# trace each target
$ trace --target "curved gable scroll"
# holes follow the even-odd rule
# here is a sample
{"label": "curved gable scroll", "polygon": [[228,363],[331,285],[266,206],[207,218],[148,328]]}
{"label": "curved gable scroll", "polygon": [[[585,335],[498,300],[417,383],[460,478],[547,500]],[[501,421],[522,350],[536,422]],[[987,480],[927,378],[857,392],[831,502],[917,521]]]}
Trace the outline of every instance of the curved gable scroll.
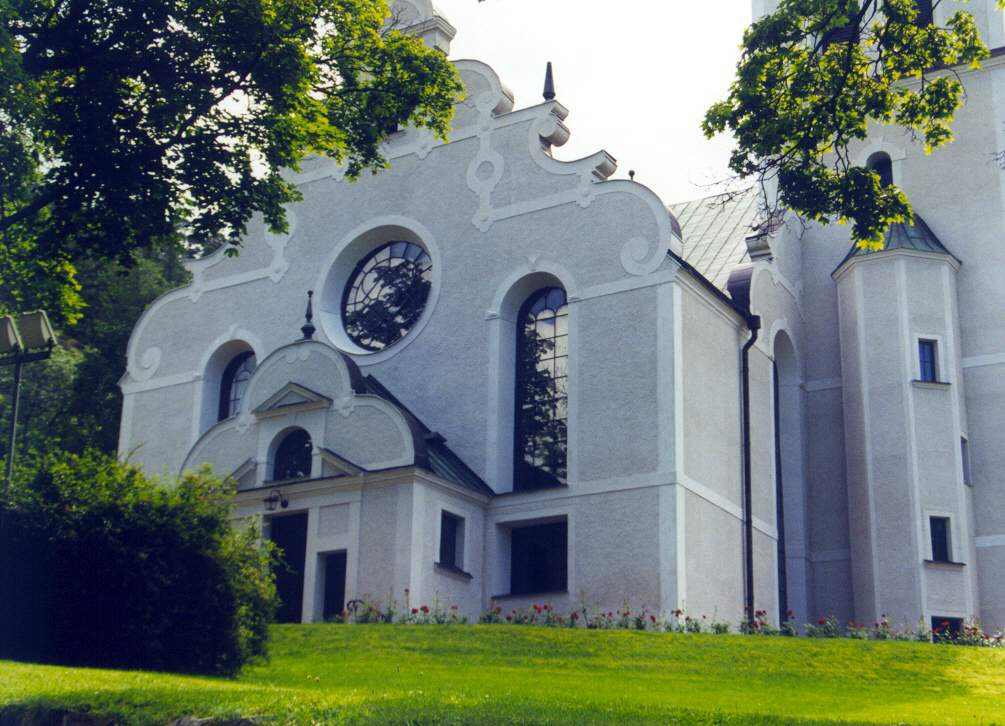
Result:
{"label": "curved gable scroll", "polygon": [[314,472],[331,471],[321,463],[333,458],[349,462],[361,472],[414,465],[416,461],[416,443],[406,415],[390,401],[368,392],[365,380],[355,363],[328,345],[315,341],[301,341],[273,351],[255,370],[246,393],[247,405],[237,417],[223,421],[209,429],[194,445],[185,459],[183,470],[196,468],[208,462],[219,475],[240,477],[243,486],[261,486],[271,479],[271,458],[276,437],[294,426],[305,429],[313,443],[313,454],[318,460]]}

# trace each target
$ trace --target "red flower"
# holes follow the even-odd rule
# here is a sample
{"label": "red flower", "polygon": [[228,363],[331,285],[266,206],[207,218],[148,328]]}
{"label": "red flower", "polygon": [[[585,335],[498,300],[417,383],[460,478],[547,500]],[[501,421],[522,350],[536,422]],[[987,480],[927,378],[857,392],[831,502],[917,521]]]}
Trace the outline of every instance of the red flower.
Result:
{"label": "red flower", "polygon": [[427,614],[429,613],[429,609],[427,605],[422,605],[420,609],[422,613]]}
{"label": "red flower", "polygon": [[827,622],[825,618],[822,617],[818,619],[818,625],[825,625]]}
{"label": "red flower", "polygon": [[577,612],[573,612],[570,617],[571,617],[572,620],[578,620],[579,615],[578,614]]}
{"label": "red flower", "polygon": [[542,607],[539,605],[535,603],[533,606],[534,611],[539,614],[542,612]]}
{"label": "red flower", "polygon": [[496,614],[500,614],[501,612],[501,607],[497,606],[496,606],[493,611]]}
{"label": "red flower", "polygon": [[656,622],[656,618],[655,615],[649,615],[651,622],[655,623]]}
{"label": "red flower", "polygon": [[792,618],[794,615],[794,611],[790,609],[789,608],[786,612],[787,619],[788,618]]}
{"label": "red flower", "polygon": [[510,622],[512,621],[512,615],[507,615],[506,618],[507,621]]}
{"label": "red flower", "polygon": [[412,608],[410,612],[414,615],[418,613],[419,612],[418,608]]}

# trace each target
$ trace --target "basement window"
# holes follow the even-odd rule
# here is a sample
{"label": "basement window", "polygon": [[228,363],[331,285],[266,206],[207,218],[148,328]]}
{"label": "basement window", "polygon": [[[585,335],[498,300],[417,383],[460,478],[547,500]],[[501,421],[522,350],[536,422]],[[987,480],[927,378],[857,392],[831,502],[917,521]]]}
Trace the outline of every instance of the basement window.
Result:
{"label": "basement window", "polygon": [[523,595],[565,591],[567,587],[568,528],[566,519],[559,522],[518,527],[511,529],[511,580],[510,595]]}
{"label": "basement window", "polygon": [[955,639],[961,634],[963,626],[963,619],[955,617],[933,616],[931,619],[931,628],[934,639]]}

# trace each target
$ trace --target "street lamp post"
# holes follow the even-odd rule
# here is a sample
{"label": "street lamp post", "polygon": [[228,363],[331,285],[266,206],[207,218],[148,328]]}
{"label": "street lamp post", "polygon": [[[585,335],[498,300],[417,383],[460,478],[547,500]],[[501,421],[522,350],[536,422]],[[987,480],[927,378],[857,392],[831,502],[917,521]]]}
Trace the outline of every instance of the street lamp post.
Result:
{"label": "street lamp post", "polygon": [[0,316],[0,365],[14,365],[14,383],[6,460],[6,471],[3,494],[9,488],[13,475],[21,378],[23,364],[49,358],[56,343],[56,338],[47,317],[45,311],[35,311],[19,315],[16,321],[12,316]]}

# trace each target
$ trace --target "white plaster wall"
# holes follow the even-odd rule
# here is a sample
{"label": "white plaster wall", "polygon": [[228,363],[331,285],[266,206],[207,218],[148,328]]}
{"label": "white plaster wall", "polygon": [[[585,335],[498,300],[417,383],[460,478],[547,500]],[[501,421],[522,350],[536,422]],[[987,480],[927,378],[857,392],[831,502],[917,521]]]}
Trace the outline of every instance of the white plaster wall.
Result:
{"label": "white plaster wall", "polygon": [[[483,608],[482,591],[485,575],[484,558],[485,509],[483,505],[440,486],[424,483],[416,487],[414,494],[416,501],[416,525],[413,531],[413,562],[410,595],[412,608],[437,603],[446,610],[454,606],[472,622],[476,622]],[[439,559],[441,516],[444,510],[464,519],[461,569],[473,576],[469,578],[434,566]]]}
{"label": "white plaster wall", "polygon": [[[322,616],[324,587],[321,557],[328,552],[346,551],[347,557],[345,598],[347,602],[360,596],[357,581],[359,569],[360,508],[361,490],[359,481],[345,480],[338,482],[307,482],[284,489],[289,506],[273,515],[265,513],[262,501],[264,493],[260,491],[241,492],[236,495],[234,516],[236,521],[257,517],[261,518],[264,537],[268,536],[269,518],[306,512],[308,514],[304,593],[302,616],[304,622],[320,621]],[[338,519],[338,526],[334,526],[327,513],[336,508],[342,510]]]}
{"label": "white plaster wall", "polygon": [[[504,612],[547,601],[563,614],[584,607],[613,610],[628,603],[634,611],[644,607],[650,612],[668,611],[674,607],[661,602],[659,565],[661,548],[659,492],[666,487],[640,486],[594,494],[507,495],[494,500],[486,521],[486,578],[485,601],[503,608]],[[569,548],[567,593],[498,597],[509,592],[509,561],[507,528],[515,524],[529,524],[563,517],[567,519]]]}

